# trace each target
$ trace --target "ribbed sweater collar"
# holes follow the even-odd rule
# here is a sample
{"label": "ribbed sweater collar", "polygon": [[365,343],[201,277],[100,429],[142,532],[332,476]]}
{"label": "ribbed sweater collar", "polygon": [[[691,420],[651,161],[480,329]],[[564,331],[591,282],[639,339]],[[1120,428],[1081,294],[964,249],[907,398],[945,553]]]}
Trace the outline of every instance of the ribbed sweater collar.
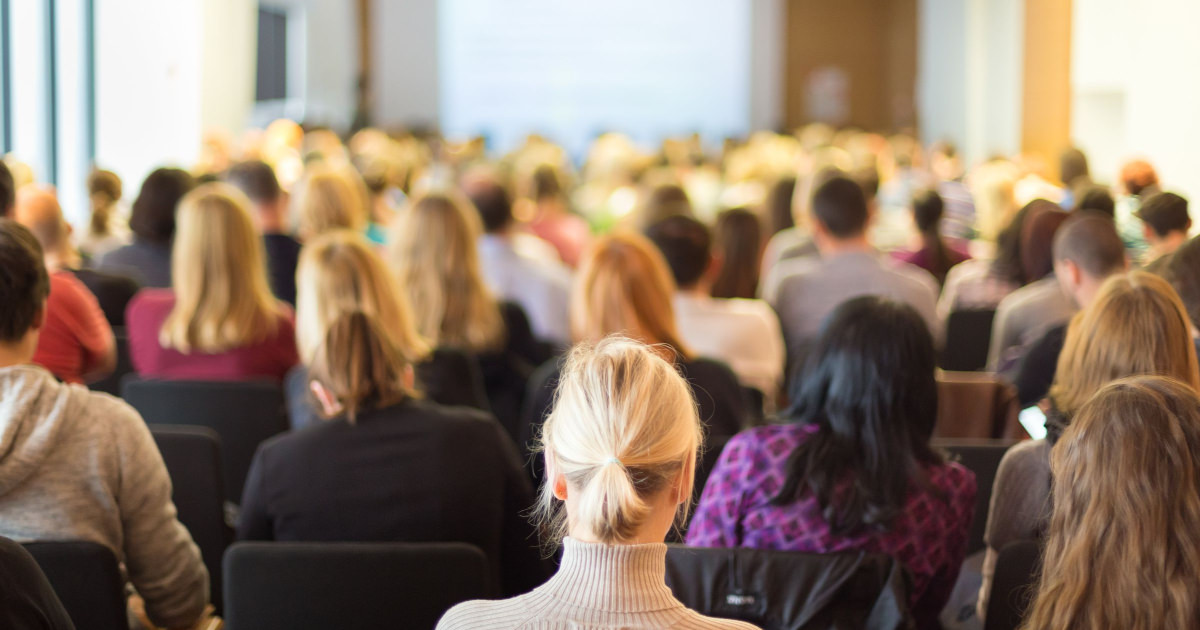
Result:
{"label": "ribbed sweater collar", "polygon": [[633,613],[663,610],[680,606],[665,583],[665,559],[667,548],[666,544],[614,545],[582,542],[568,537],[564,539],[564,551],[559,571],[540,590],[558,600],[588,609],[622,613]]}

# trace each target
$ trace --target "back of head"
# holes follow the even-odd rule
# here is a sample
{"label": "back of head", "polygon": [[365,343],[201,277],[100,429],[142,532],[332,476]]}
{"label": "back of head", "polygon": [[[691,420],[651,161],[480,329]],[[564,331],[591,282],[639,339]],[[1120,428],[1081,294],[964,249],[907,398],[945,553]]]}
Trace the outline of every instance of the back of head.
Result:
{"label": "back of head", "polygon": [[296,337],[301,359],[307,362],[324,339],[331,324],[346,312],[361,311],[378,321],[396,349],[412,364],[420,362],[429,352],[428,345],[417,332],[411,307],[394,276],[382,260],[361,235],[347,230],[335,230],[322,235],[306,244],[302,251],[297,271]]}
{"label": "back of head", "polygon": [[936,190],[926,189],[913,194],[912,207],[914,221],[919,232],[935,235],[939,233],[940,223],[944,213],[944,201]]}
{"label": "back of head", "polygon": [[1070,187],[1075,181],[1081,178],[1085,178],[1089,176],[1089,167],[1087,158],[1083,151],[1076,147],[1070,147],[1063,150],[1060,156],[1059,162],[1060,170],[1060,179],[1063,184]]}
{"label": "back of head", "polygon": [[158,244],[168,244],[175,235],[176,225],[176,214],[180,201],[195,185],[194,178],[184,170],[172,168],[161,168],[152,172],[144,181],[137,197],[133,202],[129,226],[133,233],[142,241]]}
{"label": "back of head", "polygon": [[67,243],[69,235],[69,227],[64,218],[57,197],[52,189],[33,186],[26,186],[18,193],[13,218],[31,231],[38,240],[45,252],[56,252]]}
{"label": "back of head", "polygon": [[99,236],[110,234],[110,227],[109,223],[116,203],[121,199],[123,192],[122,180],[115,173],[106,170],[94,169],[88,174],[87,185],[91,210],[91,216],[89,228],[91,234]]}
{"label": "back of head", "polygon": [[699,282],[708,268],[711,255],[711,238],[707,226],[690,216],[676,215],[660,221],[649,228],[646,235],[656,245],[668,264],[678,287],[687,289]]}
{"label": "back of head", "polygon": [[470,200],[478,212],[483,224],[484,231],[489,234],[500,232],[509,227],[514,221],[512,206],[512,202],[507,190],[499,183],[495,181],[487,181],[478,183],[471,187],[469,193]]}
{"label": "back of head", "polygon": [[[799,424],[816,424],[820,429],[791,454],[786,481],[773,502],[784,506],[811,492],[817,499],[833,532],[850,532],[863,528],[885,530],[904,506],[910,485],[920,470],[916,463],[938,463],[941,459],[929,446],[938,406],[933,339],[920,315],[908,305],[872,295],[846,301],[830,315],[809,358],[803,379],[788,415]],[[851,493],[834,491],[848,476],[853,480]]]}
{"label": "back of head", "polygon": [[13,176],[3,159],[0,159],[0,218],[6,217],[13,208],[15,204],[16,194],[16,188]]}
{"label": "back of head", "polygon": [[1146,225],[1150,226],[1158,237],[1163,238],[1174,232],[1187,232],[1191,225],[1187,200],[1179,195],[1171,192],[1161,192],[1153,195],[1146,199],[1138,210],[1137,215]]}
{"label": "back of head", "polygon": [[675,352],[686,357],[688,353],[677,332],[672,301],[675,285],[663,256],[650,241],[635,233],[615,233],[597,239],[586,255],[573,285],[569,313],[571,331],[575,340],[594,343],[611,334],[623,334],[648,344],[667,344]]}
{"label": "back of head", "polygon": [[1125,269],[1126,261],[1126,250],[1113,221],[1106,216],[1086,213],[1070,217],[1054,235],[1053,253],[1055,262],[1069,260],[1079,267],[1087,275],[1095,279],[1101,279]]}
{"label": "back of head", "polygon": [[1037,199],[1028,204],[1028,213],[1022,225],[1022,231],[1020,239],[1021,263],[1024,276],[1031,282],[1041,279],[1053,271],[1053,244],[1061,226],[1067,221],[1069,215],[1052,202],[1042,199]]}
{"label": "back of head", "polygon": [[797,182],[795,177],[789,176],[778,179],[772,186],[768,194],[766,203],[768,219],[770,223],[768,230],[772,236],[780,231],[794,226],[793,203],[793,197]]}
{"label": "back of head", "polygon": [[11,219],[0,218],[0,269],[5,270],[0,275],[0,344],[10,344],[21,340],[33,326],[43,308],[49,293],[49,279],[43,260],[42,249],[34,235],[27,229]]}
{"label": "back of head", "polygon": [[564,195],[564,189],[559,172],[554,166],[547,164],[542,164],[535,169],[532,176],[530,195],[534,201],[540,202],[545,201],[561,200]]}
{"label": "back of head", "polygon": [[749,299],[757,297],[763,245],[762,226],[758,216],[745,208],[735,208],[719,213],[714,228],[714,245],[722,263],[712,287],[712,296],[719,298],[742,298]]}
{"label": "back of head", "polygon": [[[331,230],[339,229],[364,230],[367,222],[367,209],[362,196],[347,172],[319,163],[308,168],[294,190],[292,200],[299,222],[299,233],[307,239]],[[361,180],[356,184],[362,186]]]}
{"label": "back of head", "polygon": [[1111,277],[1103,285],[1092,303],[1074,317],[1069,326],[1049,395],[1062,417],[1048,426],[1051,441],[1056,440],[1064,427],[1090,397],[1106,384],[1121,378],[1139,375],[1167,375],[1200,389],[1200,371],[1191,334],[1191,323],[1180,299],[1166,281],[1152,274],[1136,271]]}
{"label": "back of head", "polygon": [[1115,201],[1109,189],[1101,186],[1091,186],[1084,191],[1079,197],[1073,209],[1074,212],[1087,211],[1105,215],[1111,218],[1115,218]]}
{"label": "back of head", "polygon": [[173,310],[164,322],[160,335],[162,345],[185,353],[195,351],[215,353],[261,341],[276,330],[278,308],[267,281],[263,246],[247,210],[248,201],[242,193],[228,184],[210,183],[197,188],[181,200],[178,215],[179,231],[172,250],[172,285],[176,300]]}
{"label": "back of head", "polygon": [[677,492],[684,513],[692,488],[697,451],[701,443],[701,427],[690,388],[673,366],[644,344],[612,336],[594,345],[580,344],[572,350],[561,373],[553,409],[542,427],[539,446],[546,459],[547,477],[541,492],[540,513],[552,539],[557,542],[567,530],[566,516],[554,491],[557,479],[564,479],[567,493],[575,495],[576,513],[571,514],[571,521],[591,539],[608,544],[628,543],[634,540],[650,515],[652,501],[665,492]]}
{"label": "back of head", "polygon": [[1165,276],[1180,297],[1187,310],[1193,325],[1200,329],[1200,239],[1193,238],[1182,245],[1171,255],[1166,267]]}
{"label": "back of head", "polygon": [[1077,417],[1051,452],[1053,507],[1038,595],[1030,610],[1028,628],[1145,628],[1181,630],[1200,626],[1200,460],[1200,400],[1191,384],[1163,377],[1147,376],[1118,380],[1102,389],[1078,411]]}
{"label": "back of head", "polygon": [[1158,184],[1158,176],[1153,166],[1145,160],[1137,159],[1128,162],[1121,167],[1119,177],[1123,187],[1127,193],[1131,195],[1140,196],[1144,190]]}
{"label": "back of head", "polygon": [[225,178],[228,182],[242,191],[254,204],[265,205],[277,202],[282,197],[282,190],[273,168],[262,160],[252,160],[238,163],[233,166],[227,171]]}
{"label": "back of head", "polygon": [[812,214],[829,233],[835,239],[848,239],[863,235],[867,227],[868,209],[865,195],[861,186],[847,177],[836,176],[819,185],[814,192],[811,204]]}
{"label": "back of head", "polygon": [[683,187],[674,183],[664,183],[656,186],[651,190],[640,213],[642,226],[651,226],[665,219],[675,216],[693,216],[693,209],[689,198]]}
{"label": "back of head", "polygon": [[354,422],[360,413],[393,405],[413,394],[406,385],[407,375],[411,365],[402,353],[392,344],[392,335],[388,334],[379,320],[361,311],[346,311],[332,321],[314,355],[310,366],[309,379],[320,384],[332,397],[340,411],[349,422]]}

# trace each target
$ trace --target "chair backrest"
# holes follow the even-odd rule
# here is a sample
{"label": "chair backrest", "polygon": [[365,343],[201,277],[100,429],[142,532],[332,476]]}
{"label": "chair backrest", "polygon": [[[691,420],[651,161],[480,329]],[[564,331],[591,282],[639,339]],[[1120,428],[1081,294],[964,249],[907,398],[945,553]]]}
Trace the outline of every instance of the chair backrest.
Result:
{"label": "chair backrest", "polygon": [[1018,541],[1007,544],[998,554],[986,614],[984,630],[1016,630],[1023,622],[1036,589],[1036,581],[1042,565],[1042,550],[1041,543],[1037,541]]}
{"label": "chair backrest", "polygon": [[224,493],[221,469],[219,436],[210,428],[191,426],[151,425],[150,429],[161,454],[172,482],[173,490],[172,499],[177,509],[179,521],[188,529],[199,548],[210,577],[210,591],[213,605],[219,615],[221,611],[222,577],[221,562],[226,548],[233,542],[233,530],[226,524]]}
{"label": "chair backrest", "polygon": [[132,362],[126,330],[122,327],[113,327],[116,352],[116,366],[109,376],[88,385],[91,390],[107,393],[116,396],[120,396],[122,379],[135,372]]}
{"label": "chair backrest", "polygon": [[234,544],[225,556],[225,620],[228,630],[296,630],[338,628],[402,628],[418,630],[432,629],[447,609],[460,602],[487,596],[488,566],[482,550],[462,543],[305,543],[261,542]]}
{"label": "chair backrest", "polygon": [[959,371],[982,371],[986,367],[995,310],[960,310],[951,312],[947,320],[945,344],[941,359],[941,367],[946,370]]}
{"label": "chair backrest", "polygon": [[884,630],[909,627],[912,620],[907,601],[909,588],[906,575],[900,563],[885,555],[860,553],[819,554],[739,548],[695,548],[671,545],[668,550],[666,580],[673,593],[684,605],[705,615],[748,621],[766,630],[849,628],[870,628]]}
{"label": "chair backrest", "polygon": [[972,471],[976,478],[977,489],[974,518],[968,536],[968,556],[985,548],[984,535],[996,473],[1000,462],[1007,451],[1015,442],[1004,440],[933,440],[933,446],[947,451],[953,459]]}
{"label": "chair backrest", "polygon": [[148,424],[185,425],[201,426],[214,430],[220,439],[225,498],[239,505],[249,467],[259,443],[288,429],[283,395],[279,384],[264,382],[228,382],[169,380],[143,380],[129,376],[122,383],[122,397],[139,412]]}
{"label": "chair backrest", "polygon": [[74,630],[75,626],[45,575],[35,560],[24,547],[8,538],[0,537],[0,625],[4,622],[16,623],[18,628],[36,628],[40,630]]}
{"label": "chair backrest", "polygon": [[76,628],[92,630],[127,630],[129,626],[123,578],[120,572],[116,555],[108,548],[98,543],[82,541],[34,542],[23,545],[36,561],[63,605]]}
{"label": "chair backrest", "polygon": [[1020,439],[1027,436],[1018,421],[1019,406],[1015,388],[988,373],[968,372],[938,372],[938,414],[933,437],[953,439]]}

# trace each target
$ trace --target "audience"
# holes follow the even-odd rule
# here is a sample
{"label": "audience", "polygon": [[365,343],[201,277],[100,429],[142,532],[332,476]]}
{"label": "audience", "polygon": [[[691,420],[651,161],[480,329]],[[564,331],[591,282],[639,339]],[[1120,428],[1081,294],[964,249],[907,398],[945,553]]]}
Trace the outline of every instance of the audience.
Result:
{"label": "audience", "polygon": [[261,446],[248,475],[238,527],[239,540],[325,541],[461,541],[480,547],[489,559],[492,592],[509,596],[541,584],[544,575],[533,531],[521,514],[533,502],[533,492],[514,444],[495,420],[480,411],[459,407],[446,407],[423,401],[414,390],[413,365],[380,321],[362,312],[345,311],[334,320],[312,358],[309,382],[326,420],[303,430],[275,437]]}
{"label": "audience", "polygon": [[344,171],[319,163],[309,166],[293,190],[291,197],[292,211],[298,221],[298,234],[302,242],[334,229],[346,229],[365,234],[368,223],[367,210],[357,188]]}
{"label": "audience", "polygon": [[1084,190],[1073,207],[1062,204],[1063,208],[1070,207],[1073,212],[1088,211],[1104,215],[1115,220],[1115,201],[1109,189],[1101,186],[1090,186]]}
{"label": "audience", "polygon": [[551,165],[542,165],[533,172],[531,187],[531,196],[535,206],[535,216],[528,226],[534,234],[548,242],[554,247],[562,261],[571,268],[577,267],[583,254],[592,238],[590,228],[584,219],[571,213],[568,207],[567,198],[559,172]]}
{"label": "audience", "polygon": [[1168,256],[1188,240],[1188,233],[1192,224],[1188,209],[1188,200],[1174,193],[1162,192],[1147,198],[1136,213],[1137,218],[1141,219],[1144,225],[1143,235],[1147,245],[1145,269],[1158,274],[1168,263]]}
{"label": "audience", "polygon": [[[1112,221],[1106,217],[1085,213],[1066,222],[1056,235],[1053,249],[1055,277],[1063,291],[1080,308],[1086,308],[1094,299],[1105,280],[1128,269],[1128,263],[1123,245]],[[1024,407],[1040,401],[1047,393],[1053,381],[1057,363],[1066,337],[1067,324],[1063,323],[1050,328],[1036,343],[1032,344],[1020,363],[1014,383],[1017,387],[1019,403]],[[1131,277],[1134,282],[1146,278],[1143,274]]]}
{"label": "audience", "polygon": [[116,364],[116,350],[113,332],[95,296],[70,270],[75,257],[70,245],[70,228],[63,218],[54,193],[48,189],[26,186],[18,193],[13,218],[32,232],[38,240],[50,280],[50,294],[47,300],[37,348],[33,362],[44,367],[61,380],[68,383],[86,383],[98,380],[112,372]]}
{"label": "audience", "polygon": [[1085,153],[1077,147],[1068,147],[1059,154],[1059,178],[1063,186],[1061,204],[1063,208],[1069,208],[1099,210],[1098,208],[1090,208],[1077,203],[1075,199],[1075,192],[1089,186],[1092,182],[1090,175],[1089,163]]}
{"label": "audience", "polygon": [[1070,322],[1049,396],[1038,405],[1045,418],[1046,438],[1022,442],[1007,451],[997,470],[985,537],[987,548],[978,608],[981,618],[987,606],[997,553],[1012,541],[1038,539],[1045,532],[1050,485],[1049,451],[1086,401],[1109,382],[1129,376],[1161,375],[1179,379],[1194,388],[1200,387],[1200,379],[1189,319],[1179,298],[1164,281],[1142,271],[1109,278],[1091,304]]}
{"label": "audience", "polygon": [[743,208],[735,208],[719,213],[713,228],[714,252],[720,263],[712,284],[711,295],[716,298],[731,298],[754,299],[759,295],[759,272],[762,256],[763,242],[761,222],[757,215]]}
{"label": "audience", "polygon": [[647,235],[664,256],[674,278],[677,289],[673,299],[678,331],[684,343],[698,354],[722,361],[730,367],[744,387],[755,388],[772,402],[780,391],[785,353],[779,321],[769,306],[762,300],[714,298],[711,293],[714,264],[721,264],[712,255],[710,234],[705,226],[694,218],[677,214],[650,227]]}
{"label": "audience", "polygon": [[131,360],[139,375],[150,378],[217,380],[242,380],[264,378],[280,382],[289,369],[298,363],[292,309],[272,296],[267,281],[262,242],[247,211],[248,200],[232,186],[216,183],[203,185],[187,195],[179,205],[179,236],[173,245],[171,289],[145,289],[130,303],[127,314]]}
{"label": "audience", "polygon": [[1024,224],[1034,206],[1029,205],[1017,212],[1008,224],[998,233],[994,256],[990,259],[974,258],[956,265],[948,271],[938,304],[939,319],[945,321],[953,311],[995,310],[1002,300],[1028,282],[1021,258],[1021,236]]}
{"label": "audience", "polygon": [[93,170],[86,179],[91,211],[88,227],[78,243],[80,253],[90,260],[94,260],[107,253],[129,243],[131,237],[128,226],[128,218],[120,215],[119,203],[123,193],[122,181],[114,172],[102,170]]}
{"label": "audience", "polygon": [[189,628],[203,616],[208,600],[208,574],[187,530],[177,521],[167,472],[146,424],[132,408],[115,398],[56,380],[48,371],[31,364],[46,317],[46,300],[51,288],[40,247],[30,231],[9,219],[0,222],[0,316],[0,535],[20,541],[90,540],[107,546],[118,556],[151,621],[165,628]]}
{"label": "audience", "polygon": [[656,350],[626,339],[608,338],[593,346],[585,344],[574,349],[564,365],[554,405],[539,436],[538,449],[544,459],[547,478],[541,489],[537,515],[551,542],[563,544],[559,570],[549,582],[525,595],[504,601],[472,601],[453,607],[438,624],[439,630],[523,628],[533,626],[550,629],[614,627],[661,628],[754,628],[743,622],[706,618],[682,606],[665,584],[665,539],[673,525],[687,515],[702,432],[692,392],[671,363]]}
{"label": "audience", "polygon": [[774,285],[765,286],[764,297],[779,314],[788,351],[789,375],[799,375],[809,348],[816,339],[823,321],[838,305],[851,298],[864,295],[881,295],[901,301],[915,307],[935,337],[941,333],[936,314],[938,283],[928,272],[913,266],[893,261],[876,251],[868,241],[866,233],[871,217],[865,195],[858,184],[844,177],[834,177],[819,186],[814,193],[811,205],[812,236],[820,253],[820,258],[804,258]]}
{"label": "audience", "polygon": [[273,169],[263,161],[248,161],[233,165],[225,175],[226,180],[247,196],[253,207],[252,217],[262,237],[271,289],[277,298],[294,306],[296,302],[296,271],[301,249],[300,243],[290,235],[288,199],[280,186]]}
{"label": "audience", "polygon": [[711,547],[742,547],[822,553],[857,551],[891,554],[903,563],[912,576],[911,603],[920,628],[931,627],[950,595],[964,558],[976,491],[974,475],[959,464],[946,462],[929,444],[938,409],[934,343],[926,324],[913,307],[876,296],[854,298],[834,309],[809,359],[808,371],[788,413],[789,423],[755,428],[735,436],[725,448],[709,478],[686,538],[688,545]]}
{"label": "audience", "polygon": [[944,284],[949,270],[956,265],[970,258],[969,254],[948,244],[941,234],[940,228],[945,208],[943,198],[934,190],[922,190],[914,195],[911,204],[914,222],[919,234],[920,244],[917,249],[908,251],[899,251],[894,254],[898,260],[926,270],[937,280],[940,286]]}
{"label": "audience", "polygon": [[129,227],[133,234],[133,242],[100,256],[95,266],[101,270],[131,277],[144,287],[165,288],[172,286],[172,244],[176,231],[176,213],[179,202],[194,186],[194,180],[187,172],[172,168],[161,168],[152,172],[143,183],[138,195],[133,204]]}
{"label": "audience", "polygon": [[467,188],[470,199],[480,215],[484,231],[478,242],[478,253],[485,282],[498,298],[518,304],[528,316],[533,333],[540,339],[558,346],[568,345],[570,337],[567,322],[567,315],[571,276],[571,270],[558,261],[540,259],[528,254],[519,247],[517,241],[518,227],[513,215],[511,200],[506,190],[495,179],[476,181]]}
{"label": "audience", "polygon": [[481,370],[475,357],[460,350],[444,347],[431,349],[416,329],[411,307],[393,275],[362,235],[346,230],[335,230],[310,241],[303,251],[297,275],[300,287],[296,317],[296,341],[303,363],[288,373],[284,383],[292,428],[301,428],[315,423],[319,415],[309,387],[310,380],[307,367],[332,323],[345,312],[361,311],[377,320],[395,348],[415,370],[414,389],[432,401],[443,405],[462,405],[486,411],[490,409]]}
{"label": "audience", "polygon": [[1200,399],[1192,386],[1169,378],[1146,376],[1124,379],[1107,386],[1083,406],[1050,454],[1053,506],[1048,528],[1044,562],[1026,623],[1022,627],[1031,630],[1133,628],[1181,630],[1200,627],[1200,467]]}

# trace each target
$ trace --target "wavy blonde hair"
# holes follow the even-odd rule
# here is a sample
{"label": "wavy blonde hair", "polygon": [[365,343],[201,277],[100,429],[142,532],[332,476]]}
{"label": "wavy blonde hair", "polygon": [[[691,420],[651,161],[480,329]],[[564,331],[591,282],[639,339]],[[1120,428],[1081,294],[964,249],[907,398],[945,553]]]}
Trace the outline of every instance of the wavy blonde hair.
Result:
{"label": "wavy blonde hair", "polygon": [[507,334],[498,304],[482,280],[476,246],[482,230],[479,214],[463,200],[445,194],[428,194],[418,198],[399,213],[390,227],[387,252],[389,260],[414,309],[417,329],[435,345],[453,346],[474,352],[498,351],[505,344]]}
{"label": "wavy blonde hair", "polygon": [[1112,630],[1180,630],[1200,628],[1200,398],[1192,385],[1168,378],[1143,376],[1115,381],[1086,403],[1052,451],[1053,507],[1040,583],[1025,630]]}
{"label": "wavy blonde hair", "polygon": [[1094,301],[1071,320],[1049,394],[1062,415],[1068,419],[1099,389],[1113,380],[1134,375],[1168,375],[1200,389],[1200,377],[1189,317],[1179,297],[1165,280],[1148,272],[1135,271],[1110,277],[1102,286]]}
{"label": "wavy blonde hair", "polygon": [[[568,520],[583,528],[593,539],[609,544],[627,543],[634,539],[651,512],[651,500],[674,487],[682,499],[677,517],[685,517],[690,505],[696,460],[704,438],[691,388],[671,363],[664,360],[650,346],[614,335],[594,345],[580,343],[572,350],[561,373],[553,407],[542,428],[537,448],[545,457],[547,474],[540,492],[538,516],[550,541],[556,543],[568,532]],[[555,479],[562,474],[570,492],[578,497],[575,514],[566,515],[554,492]]]}
{"label": "wavy blonde hair", "polygon": [[390,338],[390,343],[411,364],[421,363],[431,351],[428,342],[418,333],[407,297],[399,291],[394,275],[361,235],[347,230],[336,230],[317,237],[303,248],[297,270],[297,344],[302,360],[309,363],[327,334],[332,323],[345,312],[361,311],[379,322],[381,328]]}
{"label": "wavy blonde hair", "polygon": [[159,333],[160,345],[183,352],[218,353],[260,342],[276,333],[283,308],[271,292],[267,278],[263,245],[247,210],[249,202],[241,192],[227,184],[211,183],[199,187],[186,195],[179,204],[176,235],[172,252],[172,285],[176,300]]}
{"label": "wavy blonde hair", "polygon": [[630,232],[618,232],[598,239],[585,255],[578,276],[572,287],[569,311],[571,333],[575,340],[595,343],[610,334],[619,333],[649,344],[664,344],[681,357],[687,358],[691,355],[678,333],[673,306],[673,298],[676,288],[668,266],[659,250],[643,236]]}
{"label": "wavy blonde hair", "polygon": [[309,167],[295,187],[292,194],[293,211],[299,222],[298,231],[305,238],[312,238],[333,229],[365,230],[368,220],[367,203],[361,181],[354,180],[357,175],[348,171],[323,164],[317,164]]}

